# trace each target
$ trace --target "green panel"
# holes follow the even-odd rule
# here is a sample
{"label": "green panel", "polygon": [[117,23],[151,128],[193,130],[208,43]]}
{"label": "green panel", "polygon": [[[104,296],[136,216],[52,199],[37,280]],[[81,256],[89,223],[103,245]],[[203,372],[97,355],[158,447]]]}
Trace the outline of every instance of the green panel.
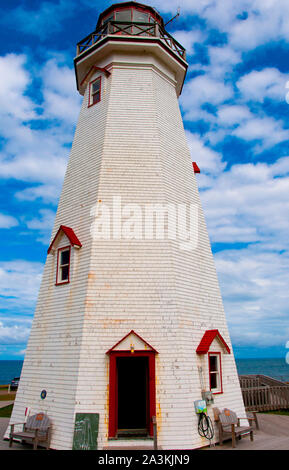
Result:
{"label": "green panel", "polygon": [[76,413],[74,430],[73,445],[72,450],[97,450],[97,443],[99,424],[99,413]]}

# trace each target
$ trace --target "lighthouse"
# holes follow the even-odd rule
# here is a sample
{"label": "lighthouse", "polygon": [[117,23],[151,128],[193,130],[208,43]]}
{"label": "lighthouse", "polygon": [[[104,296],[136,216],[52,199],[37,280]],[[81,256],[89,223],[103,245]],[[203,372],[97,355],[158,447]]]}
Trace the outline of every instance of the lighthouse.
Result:
{"label": "lighthouse", "polygon": [[188,65],[184,48],[167,32],[162,17],[154,8],[134,1],[114,4],[101,13],[94,31],[78,43],[74,62],[77,88],[83,99],[53,229],[19,386],[10,423],[20,423],[29,414],[44,412],[52,421],[51,449],[70,450],[81,440],[79,429],[80,418],[86,415],[84,438],[90,441],[84,448],[110,449],[121,448],[152,448],[156,438],[159,449],[195,449],[209,444],[200,434],[194,401],[205,399],[207,403],[207,412],[213,421],[213,407],[234,409],[238,416],[246,416],[210,243],[198,191],[196,171],[202,164],[197,155],[190,155],[178,102],[183,87]]}

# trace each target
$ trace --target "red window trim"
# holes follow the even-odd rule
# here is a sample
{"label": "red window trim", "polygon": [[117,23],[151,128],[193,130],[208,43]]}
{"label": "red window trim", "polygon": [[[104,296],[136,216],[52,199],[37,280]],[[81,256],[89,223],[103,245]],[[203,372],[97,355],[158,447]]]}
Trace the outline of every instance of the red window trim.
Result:
{"label": "red window trim", "polygon": [[[217,352],[211,351],[209,352],[208,353],[208,361],[209,375],[209,379],[210,389],[214,395],[221,394],[223,394],[223,390],[222,371],[222,367],[221,356],[221,352]],[[220,378],[220,384],[221,388],[220,391],[218,391],[214,392],[211,387],[211,376],[210,363],[210,359],[209,359],[211,355],[218,355],[219,357],[219,364],[220,368],[219,372]]]}
{"label": "red window trim", "polygon": [[[101,96],[102,92],[101,87],[102,89],[102,80],[101,82],[102,77],[100,76],[99,76],[90,82],[89,83],[89,90],[88,107],[89,107],[93,106],[101,101]],[[91,102],[91,92],[92,84],[97,81],[98,79],[100,82],[99,100],[95,102],[96,103]]]}
{"label": "red window trim", "polygon": [[[111,438],[116,438],[117,428],[118,423],[117,420],[118,413],[117,392],[117,374],[116,359],[119,357],[131,357],[132,355],[131,351],[110,351],[109,354],[110,358],[109,373],[109,414],[108,437]],[[149,367],[149,416],[149,433],[150,437],[153,437],[153,428],[152,417],[156,415],[156,401],[155,378],[155,351],[135,351],[133,354],[134,357],[148,357]]]}
{"label": "red window trim", "polygon": [[[62,247],[57,250],[57,262],[56,277],[56,281],[55,285],[57,286],[70,283],[70,272],[71,254],[71,245],[67,245],[69,246]],[[59,264],[60,252],[68,249],[69,251],[69,256],[68,275],[68,279],[64,281],[58,281],[59,268]]]}

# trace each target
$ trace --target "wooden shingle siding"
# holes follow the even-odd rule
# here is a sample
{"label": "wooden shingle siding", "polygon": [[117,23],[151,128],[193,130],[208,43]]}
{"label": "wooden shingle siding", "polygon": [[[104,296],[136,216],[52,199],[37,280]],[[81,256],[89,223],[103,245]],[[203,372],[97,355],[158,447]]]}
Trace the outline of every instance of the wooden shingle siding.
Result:
{"label": "wooden shingle siding", "polygon": [[[85,93],[53,229],[52,240],[61,224],[73,228],[81,241],[82,247],[78,249],[71,248],[71,272],[69,285],[55,286],[56,258],[51,254],[47,256],[39,297],[11,422],[21,421],[26,407],[31,408],[31,413],[43,411],[51,418],[53,427],[51,449],[72,449],[72,444],[75,412],[94,412],[100,414],[98,449],[108,447],[108,402],[109,358],[105,353],[132,329],[159,352],[156,356],[156,399],[158,442],[161,449],[189,449],[208,444],[198,434],[193,402],[202,397],[198,365],[203,367],[204,380],[208,389],[208,365],[205,357],[198,357],[195,351],[206,329],[218,329],[231,349],[230,341],[211,249],[177,99],[174,78],[170,70],[154,57],[144,56],[147,63],[138,63],[134,56],[126,57],[124,52],[122,57],[110,56],[110,75],[102,74],[102,101],[88,108],[88,85]],[[121,196],[123,204],[132,203],[140,205],[143,210],[147,203],[197,204],[199,211],[198,225],[199,235],[197,250],[189,251],[180,250],[179,240],[93,240],[90,231],[93,220],[91,209],[99,201],[112,208],[113,196]],[[233,354],[222,354],[222,364],[224,393],[215,397],[215,406],[232,408],[240,417],[245,414]],[[47,389],[47,398],[41,401],[40,392]],[[65,246],[66,241],[64,234],[57,247]],[[220,343],[216,342],[214,351],[223,351]],[[89,80],[95,79],[101,72],[97,71]],[[197,154],[192,158],[201,164]]]}

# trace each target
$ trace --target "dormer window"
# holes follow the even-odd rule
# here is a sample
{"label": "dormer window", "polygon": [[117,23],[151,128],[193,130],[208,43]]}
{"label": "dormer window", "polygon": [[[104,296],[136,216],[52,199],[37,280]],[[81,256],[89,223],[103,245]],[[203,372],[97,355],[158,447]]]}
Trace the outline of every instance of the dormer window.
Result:
{"label": "dormer window", "polygon": [[89,89],[89,106],[91,106],[101,101],[101,77],[99,77],[89,83],[90,88]]}
{"label": "dormer window", "polygon": [[56,286],[64,284],[69,283],[71,275],[74,256],[72,256],[72,249],[80,249],[82,245],[80,241],[76,235],[73,229],[67,226],[61,225],[60,226],[50,245],[48,249],[48,254],[51,254],[55,256],[54,269],[56,269],[56,275],[55,273],[56,281]]}
{"label": "dormer window", "polygon": [[69,283],[70,259],[70,254],[71,248],[70,246],[58,249],[57,267],[56,282],[57,286],[59,284]]}
{"label": "dormer window", "polygon": [[222,366],[221,360],[226,354],[230,354],[230,349],[228,345],[217,329],[205,331],[201,340],[195,352],[202,357],[206,357],[204,356],[207,355],[208,361],[207,365],[203,360],[203,364],[208,373],[208,377],[209,387],[210,391],[214,394],[219,394],[223,393]]}

